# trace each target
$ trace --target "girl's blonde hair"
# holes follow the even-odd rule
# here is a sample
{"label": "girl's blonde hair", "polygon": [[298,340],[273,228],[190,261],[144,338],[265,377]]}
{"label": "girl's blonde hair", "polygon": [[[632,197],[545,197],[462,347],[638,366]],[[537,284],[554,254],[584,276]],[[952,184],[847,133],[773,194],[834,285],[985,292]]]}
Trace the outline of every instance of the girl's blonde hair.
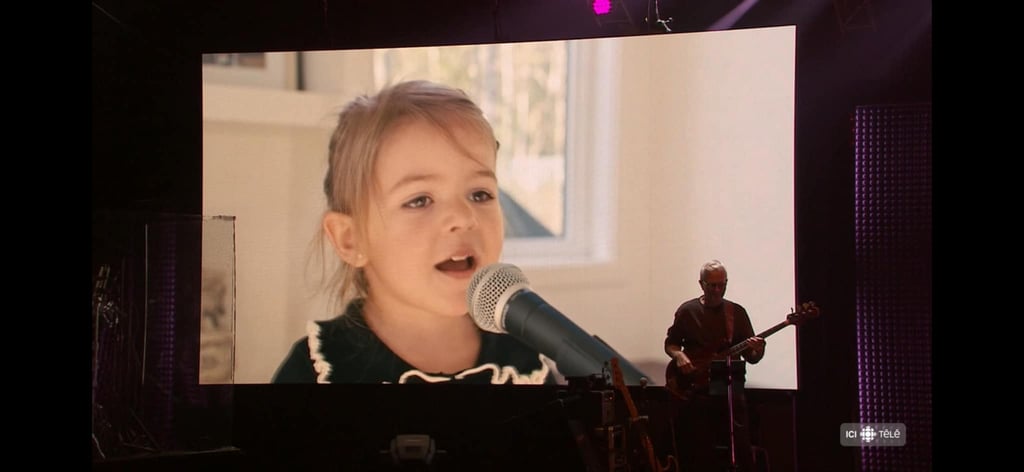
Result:
{"label": "girl's blonde hair", "polygon": [[[421,120],[434,126],[459,148],[469,155],[468,151],[456,140],[452,129],[457,126],[466,126],[487,136],[498,146],[492,127],[480,108],[461,90],[425,80],[414,80],[387,86],[372,96],[362,95],[348,103],[342,110],[329,142],[328,167],[323,183],[328,210],[349,215],[363,239],[366,235],[366,223],[374,181],[373,171],[381,144],[396,127],[409,121]],[[338,267],[326,281],[328,289],[338,288],[332,294],[340,308],[350,300],[367,296],[368,285],[362,269],[351,266],[338,258]],[[316,240],[320,245],[320,254],[324,254],[325,235],[322,226]]]}

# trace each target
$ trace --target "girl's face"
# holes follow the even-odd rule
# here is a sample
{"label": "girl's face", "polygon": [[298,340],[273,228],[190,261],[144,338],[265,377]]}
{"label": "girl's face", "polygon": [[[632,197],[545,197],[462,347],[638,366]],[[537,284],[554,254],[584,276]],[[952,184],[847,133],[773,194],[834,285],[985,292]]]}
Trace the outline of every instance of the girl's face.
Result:
{"label": "girl's face", "polygon": [[384,311],[399,314],[461,316],[467,314],[466,289],[476,270],[498,261],[502,250],[504,230],[495,173],[496,153],[493,139],[468,127],[455,127],[453,133],[461,148],[450,141],[447,134],[420,120],[413,120],[394,129],[382,143],[374,169],[375,183],[371,194],[367,225],[368,240],[364,242],[367,258],[365,273],[370,286],[369,302]]}

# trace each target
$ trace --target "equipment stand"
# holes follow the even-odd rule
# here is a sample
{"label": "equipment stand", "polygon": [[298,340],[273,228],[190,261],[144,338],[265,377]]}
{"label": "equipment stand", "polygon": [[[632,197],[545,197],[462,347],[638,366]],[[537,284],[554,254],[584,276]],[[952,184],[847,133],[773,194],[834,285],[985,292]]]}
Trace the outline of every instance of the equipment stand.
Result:
{"label": "equipment stand", "polygon": [[739,360],[735,361],[730,358],[724,360],[716,360],[712,361],[709,374],[710,378],[709,393],[713,396],[726,396],[729,426],[728,430],[729,444],[729,471],[737,471],[736,453],[735,416],[734,396],[743,391],[745,380],[745,361]]}

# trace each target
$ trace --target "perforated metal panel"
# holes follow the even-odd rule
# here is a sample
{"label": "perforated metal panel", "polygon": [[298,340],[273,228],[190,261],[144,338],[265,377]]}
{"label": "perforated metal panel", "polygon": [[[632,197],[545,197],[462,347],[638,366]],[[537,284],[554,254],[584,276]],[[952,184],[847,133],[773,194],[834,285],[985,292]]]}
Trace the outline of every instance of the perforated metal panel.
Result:
{"label": "perforated metal panel", "polygon": [[860,446],[860,464],[863,471],[932,471],[932,377],[931,354],[932,338],[932,126],[931,104],[859,106],[854,113],[856,289],[859,407],[860,423],[905,423],[907,431],[906,445],[897,447]]}
{"label": "perforated metal panel", "polygon": [[119,460],[162,454],[214,450],[230,445],[231,385],[199,386],[201,263],[202,218],[190,216],[115,214],[95,218],[93,259],[96,272],[93,323],[93,461]]}

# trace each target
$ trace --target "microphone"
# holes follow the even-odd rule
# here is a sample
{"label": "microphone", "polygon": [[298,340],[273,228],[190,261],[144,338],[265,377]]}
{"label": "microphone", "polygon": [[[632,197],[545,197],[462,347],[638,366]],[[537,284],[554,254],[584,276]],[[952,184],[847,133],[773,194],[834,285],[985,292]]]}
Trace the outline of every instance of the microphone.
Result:
{"label": "microphone", "polygon": [[580,377],[599,374],[608,369],[612,358],[618,358],[625,384],[646,385],[649,378],[596,336],[591,336],[555,309],[530,289],[526,277],[518,267],[504,263],[495,263],[482,268],[473,276],[467,291],[467,303],[471,316],[480,328],[491,332],[510,335],[555,361],[559,372],[566,377]]}

